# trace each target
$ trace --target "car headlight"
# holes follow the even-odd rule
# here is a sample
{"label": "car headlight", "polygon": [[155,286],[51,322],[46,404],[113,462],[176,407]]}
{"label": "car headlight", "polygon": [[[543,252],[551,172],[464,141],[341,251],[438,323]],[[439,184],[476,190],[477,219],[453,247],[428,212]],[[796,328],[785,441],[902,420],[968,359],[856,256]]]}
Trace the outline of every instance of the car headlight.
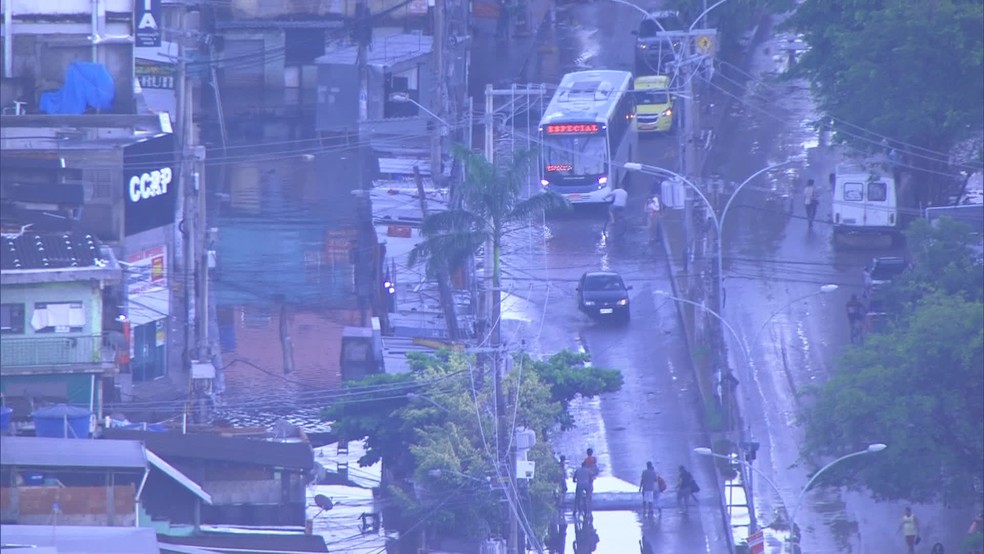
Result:
{"label": "car headlight", "polygon": [[668,108],[662,112],[662,116],[664,117],[668,117],[672,115],[673,112],[671,108]]}
{"label": "car headlight", "polygon": [[541,183],[542,186],[549,186],[550,184],[550,182],[549,181],[545,179],[541,179],[540,183]]}
{"label": "car headlight", "polygon": [[584,303],[585,306],[593,306],[595,305],[595,301],[585,300]]}
{"label": "car headlight", "polygon": [[622,298],[624,299],[620,299],[617,303],[617,305],[622,306],[624,306],[628,304],[628,299],[626,298]]}

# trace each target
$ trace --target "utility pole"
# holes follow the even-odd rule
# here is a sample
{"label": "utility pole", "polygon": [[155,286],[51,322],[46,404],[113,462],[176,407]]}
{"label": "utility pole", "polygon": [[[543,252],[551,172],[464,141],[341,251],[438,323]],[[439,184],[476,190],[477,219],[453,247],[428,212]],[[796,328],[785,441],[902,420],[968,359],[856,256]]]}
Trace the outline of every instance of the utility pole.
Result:
{"label": "utility pole", "polygon": [[[181,249],[182,268],[181,279],[182,300],[179,320],[182,327],[183,337],[181,343],[182,367],[184,371],[190,372],[192,355],[191,349],[192,341],[193,318],[191,313],[193,282],[192,278],[193,256],[191,244],[192,240],[191,193],[190,172],[188,168],[187,148],[190,143],[187,112],[191,111],[188,105],[188,82],[184,30],[185,14],[183,10],[179,15],[177,43],[178,47],[177,66],[177,76],[175,90],[175,106],[176,148],[178,159],[179,177],[178,212],[178,228],[181,240],[176,247]],[[175,258],[179,258],[176,251]]]}
{"label": "utility pole", "polygon": [[[358,46],[357,55],[357,63],[359,74],[359,120],[365,122],[368,118],[368,55],[367,50],[372,37],[372,30],[371,13],[366,0],[360,0],[356,7],[355,38]],[[357,138],[358,129],[355,132]]]}
{"label": "utility pole", "polygon": [[447,119],[447,82],[445,54],[447,27],[445,19],[446,0],[433,0],[434,5],[433,10],[434,19],[433,24],[433,42],[435,81],[432,103],[432,109],[438,116],[437,121],[433,121],[433,131],[431,135],[431,176],[434,184],[440,186],[444,181],[443,166],[443,136],[445,132],[445,123]]}
{"label": "utility pole", "polygon": [[[485,331],[490,332],[489,341],[492,351],[490,359],[494,390],[496,421],[497,473],[506,495],[509,525],[507,544],[507,554],[516,553],[517,521],[513,508],[515,500],[512,490],[514,482],[512,465],[509,460],[508,441],[510,430],[508,426],[508,419],[505,408],[505,395],[503,389],[503,373],[504,365],[500,359],[501,341],[499,318],[501,311],[501,293],[495,286],[493,277],[494,265],[494,246],[491,237],[485,244],[485,260],[483,265],[484,281],[480,296],[484,301],[480,300],[481,317],[486,321],[480,327],[479,339],[484,340]],[[494,163],[494,98],[495,92],[492,84],[487,84],[485,94],[485,112],[484,116],[485,130],[484,148],[486,160],[490,163]]]}

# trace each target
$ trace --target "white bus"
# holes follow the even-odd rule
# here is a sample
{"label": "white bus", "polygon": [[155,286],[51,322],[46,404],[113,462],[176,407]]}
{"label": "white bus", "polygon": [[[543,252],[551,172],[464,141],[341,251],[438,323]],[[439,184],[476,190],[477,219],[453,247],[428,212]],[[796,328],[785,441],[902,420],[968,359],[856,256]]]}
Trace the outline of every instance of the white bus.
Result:
{"label": "white bus", "polygon": [[602,203],[615,184],[622,182],[628,172],[621,165],[632,160],[632,154],[635,149],[636,135],[632,132],[633,102],[631,97],[632,75],[629,71],[594,70],[570,73],[565,75],[546,109],[539,125],[540,153],[540,181],[542,186],[563,195],[572,203]]}

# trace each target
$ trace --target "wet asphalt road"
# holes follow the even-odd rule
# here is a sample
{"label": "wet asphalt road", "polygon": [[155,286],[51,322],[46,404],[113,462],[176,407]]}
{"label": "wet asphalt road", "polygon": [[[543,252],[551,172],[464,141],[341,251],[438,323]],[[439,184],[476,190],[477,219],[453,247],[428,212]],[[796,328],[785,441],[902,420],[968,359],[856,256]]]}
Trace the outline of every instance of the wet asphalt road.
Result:
{"label": "wet asphalt road", "polygon": [[[828,220],[831,192],[822,185],[841,155],[819,144],[811,123],[816,118],[803,83],[772,83],[767,76],[778,68],[772,52],[781,51],[781,38],[759,47],[748,70],[756,81],[765,81],[738,95],[708,161],[709,171],[734,184],[769,164],[792,159],[795,163],[752,184],[736,200],[725,232],[726,318],[738,331],[742,345],[731,343],[732,364],[739,368],[740,392],[749,438],[761,443],[757,465],[780,488],[778,493],[761,478],[754,482],[759,522],[767,525],[783,498],[791,509],[809,475],[798,454],[802,430],[797,427],[797,415],[809,398],[799,396],[805,387],[825,381],[849,340],[843,306],[852,293],[860,292],[862,267],[875,255],[903,255],[904,247],[880,242],[835,249]],[[663,250],[645,245],[640,202],[649,184],[637,178],[629,188],[635,226],[625,244],[607,244],[603,233],[604,211],[582,210],[548,220],[513,237],[514,251],[505,262],[505,275],[511,289],[507,327],[535,354],[548,354],[563,348],[584,348],[596,365],[621,369],[626,380],[622,392],[577,405],[578,428],[563,437],[560,450],[572,461],[580,460],[586,447],[597,450],[603,473],[634,484],[646,460],[652,460],[665,476],[680,463],[693,467],[700,483],[717,484],[711,467],[691,454],[694,446],[706,445],[696,387],[674,307],[652,292],[671,289]],[[533,81],[555,84],[564,72],[588,68],[630,69],[633,37],[627,32],[638,24],[638,12],[609,3],[594,2],[559,9],[555,38],[537,56]],[[864,494],[824,489],[807,494],[796,518],[804,532],[803,551],[817,553],[853,552],[882,553],[901,545],[896,532],[901,503],[876,503]],[[594,552],[634,552],[643,533],[662,552],[686,553],[727,551],[716,487],[704,486],[705,503],[686,518],[670,509],[658,525],[643,524],[637,514],[616,511],[595,519],[600,541]],[[632,322],[623,326],[596,323],[575,310],[574,283],[584,270],[609,269],[620,272],[632,286]],[[931,506],[915,506],[932,541],[959,536],[962,517]],[[677,147],[675,136],[641,141],[639,162],[675,168]],[[821,184],[820,222],[808,230],[799,189],[807,177]],[[768,538],[767,552],[781,552],[780,536]],[[833,294],[818,293],[824,284],[839,285]],[[568,552],[572,552],[573,528],[568,534]]]}
{"label": "wet asphalt road", "polygon": [[[822,185],[818,223],[810,230],[804,219],[803,201],[791,180],[811,178],[823,185],[842,154],[817,144],[817,134],[809,125],[815,118],[804,83],[793,82],[770,85],[744,97],[717,148],[716,171],[736,182],[765,165],[787,159],[799,160],[790,174],[741,193],[725,233],[725,271],[728,302],[723,314],[737,330],[752,362],[743,375],[743,414],[753,439],[762,443],[757,466],[776,483],[791,509],[809,475],[797,452],[803,431],[797,425],[797,413],[809,403],[809,397],[801,395],[807,387],[822,383],[832,372],[838,357],[851,342],[844,307],[851,294],[861,293],[863,266],[874,256],[905,256],[904,245],[878,241],[834,247],[829,219],[830,189]],[[903,549],[897,525],[905,502],[880,503],[861,493],[822,489],[805,495],[797,520],[803,530],[803,552],[843,552],[879,554]],[[965,530],[966,515],[934,506],[913,506],[922,524],[926,551],[935,541],[942,541],[948,550],[955,549]],[[754,487],[760,521],[768,522],[780,500],[773,488],[759,478]],[[767,52],[780,51],[781,38],[760,47],[749,69],[758,78],[775,69],[775,60]],[[769,190],[792,191],[792,200],[782,206],[768,203]],[[740,364],[738,345],[731,344],[733,364]],[[834,293],[820,294],[821,285],[839,285]],[[767,552],[780,552],[774,541]]]}
{"label": "wet asphalt road", "polygon": [[[578,427],[559,439],[559,450],[571,460],[581,460],[587,447],[595,449],[603,477],[624,481],[622,487],[635,490],[646,461],[653,461],[672,487],[678,464],[690,467],[703,488],[700,505],[684,516],[675,508],[671,493],[663,497],[663,519],[645,523],[637,512],[599,512],[594,519],[599,541],[593,552],[619,554],[639,551],[639,541],[644,534],[658,552],[690,553],[727,551],[727,542],[713,468],[693,455],[693,448],[707,443],[700,421],[702,415],[698,391],[674,305],[653,291],[671,291],[670,276],[662,245],[647,245],[642,208],[651,180],[640,175],[629,184],[630,229],[625,239],[610,244],[603,234],[606,210],[586,207],[520,231],[510,238],[510,253],[504,260],[504,281],[509,291],[504,312],[504,339],[514,344],[522,338],[533,355],[546,355],[565,348],[587,350],[596,366],[621,369],[625,382],[620,392],[574,405]],[[627,31],[638,26],[639,14],[630,8],[603,1],[559,8],[555,38],[540,49],[534,62],[534,80],[554,86],[565,72],[581,69],[631,69],[634,37]],[[633,288],[630,294],[632,320],[627,324],[592,320],[577,310],[575,302],[576,281],[585,270],[617,270]],[[676,168],[677,137],[668,136],[640,141],[638,162]],[[572,524],[567,533],[567,552],[582,552],[574,549],[577,534]]]}

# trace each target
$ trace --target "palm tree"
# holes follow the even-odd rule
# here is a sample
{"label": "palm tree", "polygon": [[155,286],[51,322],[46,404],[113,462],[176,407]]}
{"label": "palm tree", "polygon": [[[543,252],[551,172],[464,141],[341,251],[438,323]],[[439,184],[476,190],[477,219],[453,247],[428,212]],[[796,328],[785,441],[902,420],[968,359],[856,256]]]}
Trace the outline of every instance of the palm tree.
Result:
{"label": "palm tree", "polygon": [[512,230],[549,210],[570,207],[565,198],[553,192],[544,191],[524,198],[532,155],[529,151],[514,153],[512,157],[496,163],[489,162],[483,155],[459,146],[454,149],[455,156],[462,164],[466,178],[457,191],[457,198],[448,210],[430,214],[423,220],[421,229],[425,239],[410,251],[408,263],[412,266],[425,261],[428,275],[439,275],[441,271],[462,267],[483,245],[492,253],[491,328],[482,330],[490,332],[493,345],[497,345],[501,305],[500,258],[503,238]]}

